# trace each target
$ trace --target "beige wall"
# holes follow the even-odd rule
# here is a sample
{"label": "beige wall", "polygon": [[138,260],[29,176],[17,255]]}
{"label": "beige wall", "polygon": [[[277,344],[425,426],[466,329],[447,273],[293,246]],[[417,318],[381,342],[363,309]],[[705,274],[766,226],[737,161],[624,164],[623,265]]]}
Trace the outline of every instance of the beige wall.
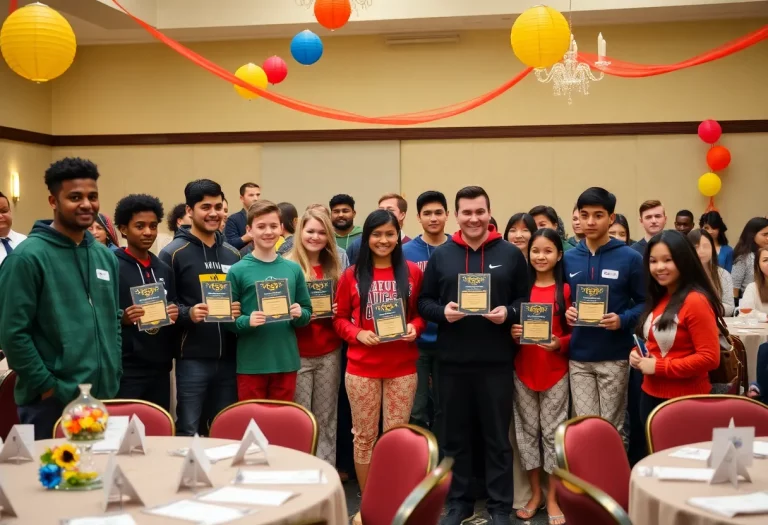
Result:
{"label": "beige wall", "polygon": [[14,218],[13,229],[24,234],[28,233],[36,219],[51,219],[52,215],[47,200],[48,193],[43,180],[44,171],[49,166],[51,159],[51,147],[41,146],[0,140],[0,191],[9,196],[11,188],[11,172],[19,172],[21,197],[17,204],[11,203]]}

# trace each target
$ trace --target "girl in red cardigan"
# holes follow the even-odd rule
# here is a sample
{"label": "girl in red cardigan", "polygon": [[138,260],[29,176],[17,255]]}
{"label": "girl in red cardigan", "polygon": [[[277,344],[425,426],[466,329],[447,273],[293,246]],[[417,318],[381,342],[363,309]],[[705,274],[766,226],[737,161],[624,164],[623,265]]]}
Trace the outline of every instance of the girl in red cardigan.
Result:
{"label": "girl in red cardigan", "polygon": [[[373,447],[378,436],[379,420],[382,404],[384,409],[384,432],[396,424],[408,423],[417,385],[416,363],[418,352],[415,340],[425,328],[425,323],[418,315],[417,302],[422,280],[422,272],[416,265],[405,260],[402,251],[399,223],[393,214],[386,210],[376,210],[369,215],[364,224],[357,265],[347,269],[340,279],[337,296],[337,310],[333,320],[336,331],[348,344],[345,383],[352,412],[354,455],[355,467],[360,488],[364,490]],[[372,310],[374,304],[402,297],[406,316],[406,335],[398,340],[382,343],[375,332]]]}
{"label": "girl in red cardigan", "polygon": [[719,336],[728,334],[723,318],[723,306],[699,260],[694,247],[683,234],[672,230],[664,230],[649,241],[644,262],[648,287],[645,310],[639,319],[636,331],[639,338],[644,339],[649,355],[644,358],[637,347],[630,354],[630,365],[644,373],[640,403],[640,414],[644,425],[653,409],[665,401],[680,396],[710,393],[711,389],[708,373],[719,366],[720,352]]}

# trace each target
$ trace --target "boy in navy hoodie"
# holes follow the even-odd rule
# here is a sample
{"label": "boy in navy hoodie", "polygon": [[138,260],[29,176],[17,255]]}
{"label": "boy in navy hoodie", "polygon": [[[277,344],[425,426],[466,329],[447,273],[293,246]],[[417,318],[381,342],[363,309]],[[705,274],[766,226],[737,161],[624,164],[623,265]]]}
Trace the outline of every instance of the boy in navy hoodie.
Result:
{"label": "boy in navy hoodie", "polygon": [[[439,397],[437,390],[438,373],[437,360],[437,324],[429,322],[426,329],[417,341],[419,356],[417,364],[418,383],[411,415],[411,423],[432,430],[440,439],[439,424],[440,420]],[[443,193],[436,191],[426,191],[417,197],[417,216],[424,233],[403,246],[403,252],[407,260],[416,263],[423,272],[426,268],[428,260],[437,247],[451,240],[444,232],[448,216],[446,198]],[[432,399],[433,417],[429,418],[429,403]],[[432,387],[430,390],[430,376],[432,381]]]}
{"label": "boy in navy hoodie", "polygon": [[[581,194],[577,202],[582,232],[586,237],[575,248],[565,253],[564,257],[567,282],[575,293],[578,284],[600,284],[609,286],[608,311],[598,327],[574,327],[569,347],[571,395],[577,416],[598,415],[610,421],[623,436],[629,371],[628,356],[634,345],[632,335],[638,318],[643,309],[645,287],[642,257],[622,241],[610,238],[608,230],[615,217],[616,196],[602,188],[592,187]],[[576,321],[578,311],[573,306],[568,309],[566,316],[570,325]]]}

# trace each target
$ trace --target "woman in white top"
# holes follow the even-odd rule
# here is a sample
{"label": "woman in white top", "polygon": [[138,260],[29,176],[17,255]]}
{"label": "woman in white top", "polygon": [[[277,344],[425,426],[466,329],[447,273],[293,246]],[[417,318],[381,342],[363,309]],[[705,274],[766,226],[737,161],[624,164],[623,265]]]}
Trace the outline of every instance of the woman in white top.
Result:
{"label": "woman in white top", "polygon": [[706,273],[710,279],[722,302],[724,309],[724,315],[728,317],[733,315],[735,307],[735,301],[732,293],[733,289],[733,282],[730,273],[723,268],[718,266],[718,257],[713,238],[706,230],[702,229],[693,230],[687,235],[688,239],[694,246]]}
{"label": "woman in white top", "polygon": [[753,282],[754,276],[753,269],[755,262],[754,254],[760,248],[768,247],[768,218],[762,217],[756,217],[749,220],[745,226],[735,247],[733,256],[734,262],[732,272],[734,290],[733,292],[735,297],[739,296],[741,292],[745,292],[747,285]]}
{"label": "woman in white top", "polygon": [[739,308],[743,313],[747,309],[751,308],[764,314],[768,314],[768,247],[764,247],[757,250],[755,255],[754,274],[754,282],[750,283],[746,288],[743,296],[739,304]]}

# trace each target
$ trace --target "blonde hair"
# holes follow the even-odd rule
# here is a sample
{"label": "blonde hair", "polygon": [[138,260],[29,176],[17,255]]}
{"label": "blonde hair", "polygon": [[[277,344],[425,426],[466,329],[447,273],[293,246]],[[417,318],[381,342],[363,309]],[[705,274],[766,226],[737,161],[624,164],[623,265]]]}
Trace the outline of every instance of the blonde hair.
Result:
{"label": "blonde hair", "polygon": [[327,243],[324,249],[320,252],[319,259],[325,279],[331,279],[336,283],[340,277],[342,272],[341,263],[339,259],[335,237],[330,217],[323,209],[314,207],[305,211],[299,221],[296,232],[298,238],[294,242],[292,247],[285,257],[298,263],[301,267],[307,281],[315,280],[316,278],[305,247],[302,241],[301,236],[307,222],[312,219],[316,220],[322,224],[326,232]]}

